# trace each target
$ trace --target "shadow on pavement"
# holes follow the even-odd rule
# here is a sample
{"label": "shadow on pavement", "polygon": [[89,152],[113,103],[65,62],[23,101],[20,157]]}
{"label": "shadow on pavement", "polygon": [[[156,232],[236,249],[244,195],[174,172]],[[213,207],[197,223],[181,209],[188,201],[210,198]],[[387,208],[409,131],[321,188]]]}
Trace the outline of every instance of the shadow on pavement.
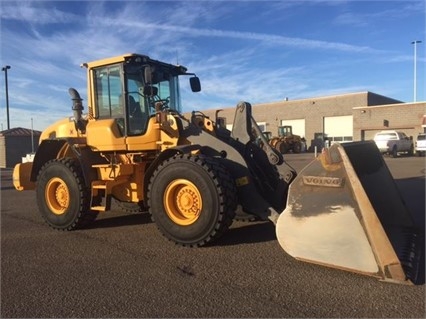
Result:
{"label": "shadow on pavement", "polygon": [[268,221],[263,222],[239,222],[238,226],[243,225],[240,227],[231,227],[224,235],[209,246],[223,246],[244,244],[253,243],[265,242],[269,241],[276,240],[275,229],[274,225]]}
{"label": "shadow on pavement", "polygon": [[113,217],[104,218],[96,220],[91,224],[84,229],[105,228],[110,228],[126,226],[131,226],[136,225],[147,224],[151,223],[150,215],[146,213],[135,213],[135,214],[115,216]]}

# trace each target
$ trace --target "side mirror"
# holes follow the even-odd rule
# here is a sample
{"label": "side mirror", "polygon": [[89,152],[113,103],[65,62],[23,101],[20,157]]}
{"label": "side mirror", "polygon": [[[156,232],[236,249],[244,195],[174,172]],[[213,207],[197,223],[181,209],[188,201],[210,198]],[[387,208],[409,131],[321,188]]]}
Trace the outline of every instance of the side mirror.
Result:
{"label": "side mirror", "polygon": [[189,79],[190,80],[190,84],[192,92],[200,92],[201,90],[201,86],[200,81],[198,77],[194,76]]}
{"label": "side mirror", "polygon": [[152,70],[150,66],[146,66],[144,70],[144,73],[145,83],[152,83]]}

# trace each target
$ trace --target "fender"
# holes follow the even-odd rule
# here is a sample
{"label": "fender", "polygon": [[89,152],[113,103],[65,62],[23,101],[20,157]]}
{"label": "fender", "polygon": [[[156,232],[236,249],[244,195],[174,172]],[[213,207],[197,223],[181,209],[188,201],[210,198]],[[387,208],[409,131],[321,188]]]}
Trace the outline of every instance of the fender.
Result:
{"label": "fender", "polygon": [[60,153],[68,145],[70,150],[72,151],[72,156],[79,160],[83,173],[86,185],[90,185],[90,181],[97,179],[97,173],[92,167],[93,164],[101,164],[106,163],[106,160],[97,153],[92,151],[91,148],[86,145],[86,138],[66,138],[64,139],[51,139],[43,140],[39,146],[33,162],[30,180],[36,182],[39,171],[45,163],[53,159],[63,157]]}
{"label": "fender", "polygon": [[49,139],[47,140],[43,140],[40,144],[34,158],[32,168],[30,180],[34,182],[37,180],[38,173],[43,165],[48,161],[52,159],[57,158],[57,155],[59,152],[67,142],[65,139]]}
{"label": "fender", "polygon": [[194,145],[186,145],[176,146],[165,150],[160,153],[150,165],[146,171],[145,173],[144,180],[144,197],[146,198],[149,181],[152,175],[159,164],[165,160],[172,157],[177,154],[184,154],[199,150],[201,149],[201,146],[196,144],[192,144]]}

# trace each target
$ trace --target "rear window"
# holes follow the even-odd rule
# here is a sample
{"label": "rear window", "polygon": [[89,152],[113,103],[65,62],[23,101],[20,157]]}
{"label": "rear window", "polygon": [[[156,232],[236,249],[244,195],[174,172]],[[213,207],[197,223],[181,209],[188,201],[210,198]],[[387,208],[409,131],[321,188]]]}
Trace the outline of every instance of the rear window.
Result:
{"label": "rear window", "polygon": [[379,141],[384,140],[396,140],[397,138],[396,134],[394,133],[377,133],[374,139]]}
{"label": "rear window", "polygon": [[426,134],[420,134],[422,135],[418,135],[417,140],[426,140]]}

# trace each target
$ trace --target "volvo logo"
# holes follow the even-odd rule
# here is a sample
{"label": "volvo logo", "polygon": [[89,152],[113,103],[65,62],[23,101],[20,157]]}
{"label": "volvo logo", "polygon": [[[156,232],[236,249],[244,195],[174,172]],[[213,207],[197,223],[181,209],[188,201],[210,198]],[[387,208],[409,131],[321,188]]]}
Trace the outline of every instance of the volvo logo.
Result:
{"label": "volvo logo", "polygon": [[336,177],[316,176],[303,176],[303,181],[305,185],[317,186],[330,187],[343,187],[344,182],[343,178]]}

